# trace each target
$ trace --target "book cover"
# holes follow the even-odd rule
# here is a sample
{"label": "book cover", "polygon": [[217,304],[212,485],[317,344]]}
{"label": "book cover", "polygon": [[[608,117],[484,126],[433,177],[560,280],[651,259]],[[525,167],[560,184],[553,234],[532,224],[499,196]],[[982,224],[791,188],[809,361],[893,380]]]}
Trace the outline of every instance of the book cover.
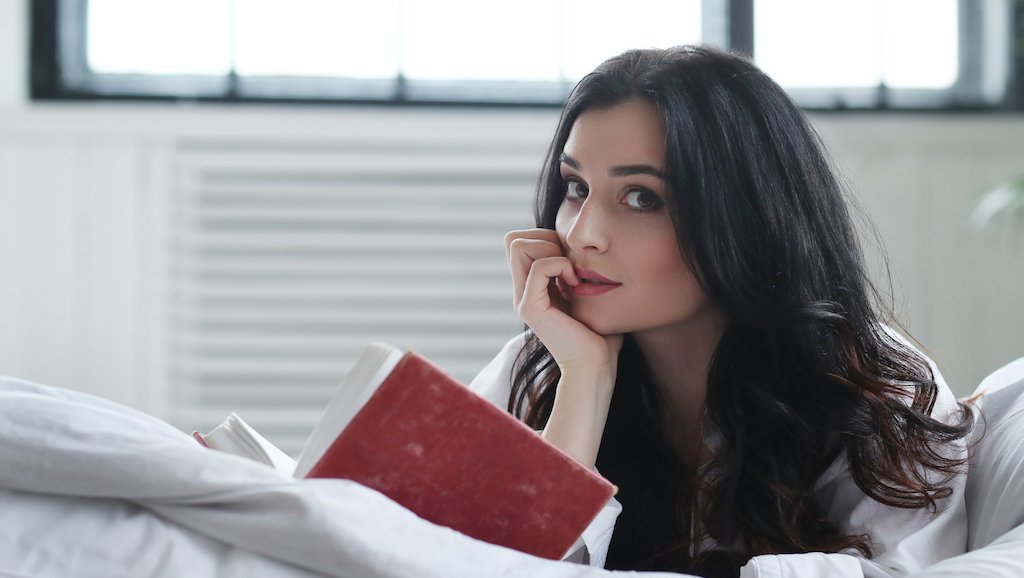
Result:
{"label": "book cover", "polygon": [[295,476],[349,479],[377,490],[428,521],[451,528],[478,539],[550,559],[561,559],[616,491],[613,485],[542,438],[538,433],[478,395],[418,353],[392,349],[390,355],[370,354],[375,360],[367,365],[362,357],[332,402],[299,460]]}

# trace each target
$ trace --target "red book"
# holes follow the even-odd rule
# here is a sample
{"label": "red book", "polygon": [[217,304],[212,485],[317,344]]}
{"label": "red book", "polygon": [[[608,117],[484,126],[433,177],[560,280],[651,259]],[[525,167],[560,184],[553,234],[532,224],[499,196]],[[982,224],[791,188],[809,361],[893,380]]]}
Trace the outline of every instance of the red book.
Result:
{"label": "red book", "polygon": [[[297,477],[326,477],[350,479],[379,491],[425,519],[482,540],[550,559],[561,559],[616,491],[613,485],[542,438],[538,433],[481,397],[419,354],[380,344],[371,344],[344,380],[303,450],[294,472]],[[212,448],[232,450],[216,443],[216,430],[204,438]]]}

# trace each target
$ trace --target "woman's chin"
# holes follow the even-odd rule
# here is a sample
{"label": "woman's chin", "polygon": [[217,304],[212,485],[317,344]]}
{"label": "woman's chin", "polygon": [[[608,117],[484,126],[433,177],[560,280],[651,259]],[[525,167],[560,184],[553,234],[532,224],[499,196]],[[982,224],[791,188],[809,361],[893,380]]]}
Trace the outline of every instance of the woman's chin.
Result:
{"label": "woman's chin", "polygon": [[625,333],[621,328],[612,323],[607,319],[597,315],[590,314],[586,311],[579,311],[574,309],[572,312],[572,317],[581,323],[593,332],[603,336],[610,336]]}

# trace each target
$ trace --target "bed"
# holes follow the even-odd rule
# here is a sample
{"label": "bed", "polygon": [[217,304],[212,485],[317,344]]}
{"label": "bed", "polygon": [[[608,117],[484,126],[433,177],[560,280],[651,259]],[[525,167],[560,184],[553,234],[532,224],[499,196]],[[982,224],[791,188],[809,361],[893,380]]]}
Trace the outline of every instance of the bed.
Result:
{"label": "bed", "polygon": [[[422,520],[376,492],[344,480],[293,480],[255,462],[201,448],[190,436],[153,417],[89,395],[3,377],[0,390],[0,576],[19,577],[299,577],[330,576],[368,578],[443,577],[607,577],[629,574],[565,562],[544,560],[474,540]],[[967,488],[969,551],[916,573],[914,578],[1007,578],[1024,576],[1024,358],[992,374],[979,386],[980,440],[971,461]],[[824,576],[860,576],[859,565],[849,556],[812,554],[775,557],[778,562],[745,572],[743,577]],[[664,573],[636,573],[652,578],[671,576]]]}

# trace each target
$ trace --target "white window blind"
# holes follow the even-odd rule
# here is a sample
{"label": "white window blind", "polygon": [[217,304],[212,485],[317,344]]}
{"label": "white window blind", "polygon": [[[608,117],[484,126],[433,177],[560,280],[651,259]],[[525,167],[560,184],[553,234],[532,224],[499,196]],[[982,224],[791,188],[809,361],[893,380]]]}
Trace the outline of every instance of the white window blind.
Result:
{"label": "white window blind", "polygon": [[173,223],[170,368],[175,420],[182,428],[206,431],[234,410],[287,452],[297,453],[333,391],[368,341],[379,340],[420,351],[460,379],[469,380],[521,326],[512,308],[510,278],[504,258],[503,235],[507,230],[531,226],[533,191],[541,158],[533,151],[416,145],[325,150],[310,147],[210,146],[185,150],[180,162]]}

